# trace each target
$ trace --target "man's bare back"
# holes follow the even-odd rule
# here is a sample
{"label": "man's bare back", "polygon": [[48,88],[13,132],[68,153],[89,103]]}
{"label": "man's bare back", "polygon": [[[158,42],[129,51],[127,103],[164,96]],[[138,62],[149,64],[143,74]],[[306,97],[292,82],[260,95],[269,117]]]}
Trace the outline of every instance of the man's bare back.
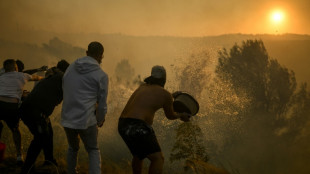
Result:
{"label": "man's bare back", "polygon": [[166,117],[169,119],[176,119],[180,117],[175,113],[174,112],[172,106],[173,99],[171,94],[161,86],[157,85],[142,84],[132,95],[128,101],[121,115],[122,118],[131,118],[140,119],[146,122],[147,124],[152,125],[155,113],[158,109],[163,108],[165,112]]}
{"label": "man's bare back", "polygon": [[143,158],[147,158],[151,161],[149,169],[149,173],[157,173],[159,174],[163,172],[163,166],[164,162],[162,153],[154,131],[151,125],[152,125],[155,113],[158,109],[163,108],[166,116],[169,120],[179,119],[183,121],[189,121],[190,114],[184,113],[175,113],[173,107],[173,97],[171,93],[164,89],[164,86],[166,82],[166,69],[162,66],[157,65],[152,67],[151,75],[144,80],[145,84],[142,84],[130,97],[120,117],[118,124],[118,132],[128,147],[133,156],[132,163],[133,174],[142,174]]}

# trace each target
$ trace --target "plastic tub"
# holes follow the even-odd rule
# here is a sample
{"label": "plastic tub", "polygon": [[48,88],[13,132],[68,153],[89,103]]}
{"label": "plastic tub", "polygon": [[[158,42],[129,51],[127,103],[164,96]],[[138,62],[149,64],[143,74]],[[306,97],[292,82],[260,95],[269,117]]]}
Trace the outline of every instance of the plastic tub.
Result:
{"label": "plastic tub", "polygon": [[183,92],[179,92],[178,94],[174,96],[175,99],[173,103],[173,107],[175,112],[181,113],[185,112],[191,114],[193,116],[197,114],[199,110],[199,105],[195,98],[190,95],[190,94]]}

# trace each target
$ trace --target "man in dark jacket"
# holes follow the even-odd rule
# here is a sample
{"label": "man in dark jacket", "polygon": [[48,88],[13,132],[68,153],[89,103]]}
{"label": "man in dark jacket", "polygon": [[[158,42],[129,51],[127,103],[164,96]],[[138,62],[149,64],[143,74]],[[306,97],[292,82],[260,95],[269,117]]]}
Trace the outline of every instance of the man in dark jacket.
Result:
{"label": "man in dark jacket", "polygon": [[20,109],[21,113],[21,118],[30,131],[34,137],[28,149],[26,158],[21,173],[28,173],[31,167],[34,163],[40,152],[43,148],[45,160],[56,165],[57,165],[56,161],[53,155],[53,131],[51,123],[49,117],[52,113],[55,107],[62,102],[63,97],[62,84],[62,80],[65,69],[61,70],[55,70],[52,74],[48,76],[35,86],[34,88],[26,98],[22,104]]}

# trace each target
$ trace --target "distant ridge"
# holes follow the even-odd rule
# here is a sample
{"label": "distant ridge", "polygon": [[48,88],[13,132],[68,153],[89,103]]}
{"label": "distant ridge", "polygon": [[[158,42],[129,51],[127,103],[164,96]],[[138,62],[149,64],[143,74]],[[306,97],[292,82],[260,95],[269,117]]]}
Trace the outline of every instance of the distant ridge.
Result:
{"label": "distant ridge", "polygon": [[[251,39],[258,39],[263,41],[270,57],[279,61],[279,63],[294,71],[299,82],[306,82],[310,83],[310,35],[304,34],[295,34],[291,33],[272,35],[274,34],[244,34],[240,33],[226,34],[214,36],[190,37],[160,36],[134,36],[117,33],[108,34],[86,33],[57,33],[42,31],[22,31],[16,32],[0,33],[0,40],[1,48],[0,59],[7,57],[18,57],[26,59],[33,60],[29,66],[35,65],[34,56],[41,60],[43,59],[47,62],[56,62],[57,59],[62,58],[68,59],[68,55],[72,55],[72,61],[76,57],[73,53],[75,49],[72,49],[69,53],[67,47],[57,51],[64,55],[56,57],[56,54],[52,54],[43,49],[42,45],[51,44],[50,41],[56,38],[63,42],[83,50],[89,42],[96,40],[103,43],[107,51],[105,54],[106,59],[104,61],[108,66],[104,67],[109,72],[114,72],[114,68],[121,59],[129,59],[136,69],[137,74],[143,74],[148,73],[149,68],[154,64],[161,64],[170,66],[176,59],[189,57],[198,52],[205,51],[213,51],[214,56],[219,49],[225,48],[229,49],[235,44],[241,45],[243,41]],[[62,45],[56,45],[57,48]],[[69,54],[65,55],[66,51]],[[79,52],[84,53],[84,51]]]}

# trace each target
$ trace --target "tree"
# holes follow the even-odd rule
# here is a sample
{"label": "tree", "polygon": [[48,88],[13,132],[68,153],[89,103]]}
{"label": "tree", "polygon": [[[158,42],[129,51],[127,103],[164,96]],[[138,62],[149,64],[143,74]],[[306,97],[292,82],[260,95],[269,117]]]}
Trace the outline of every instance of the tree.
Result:
{"label": "tree", "polygon": [[122,59],[116,66],[115,70],[115,74],[117,79],[117,82],[122,83],[128,84],[132,82],[135,74],[134,69],[130,64],[128,59]]}
{"label": "tree", "polygon": [[172,152],[170,155],[170,161],[172,162],[182,160],[201,160],[207,162],[208,158],[207,154],[203,145],[203,134],[200,127],[196,124],[192,122],[185,122],[179,125],[176,130],[177,133],[176,137],[176,141],[173,147]]}
{"label": "tree", "polygon": [[[199,161],[208,162],[208,156],[204,146],[204,137],[201,129],[197,121],[193,120],[191,122],[183,123],[177,126],[176,131],[176,141],[174,144],[170,157],[171,162],[183,160],[190,161],[195,163],[195,161]],[[179,90],[188,92],[189,94],[194,95],[196,99],[200,97],[202,92],[206,87],[206,85],[209,81],[210,75],[207,71],[208,66],[207,65],[210,60],[207,54],[203,53],[191,56],[187,61],[187,63],[183,64],[178,68],[176,73],[177,79],[180,79],[179,84]],[[185,163],[185,168],[188,164],[190,163]],[[198,119],[198,115],[194,117]]]}
{"label": "tree", "polygon": [[241,45],[243,46],[234,45],[229,52],[225,49],[219,52],[219,61],[216,68],[216,72],[219,78],[232,84],[233,88],[236,91],[237,95],[239,91],[245,91],[251,99],[252,110],[261,111],[274,114],[278,118],[283,117],[289,109],[289,105],[296,88],[296,81],[294,72],[282,66],[275,60],[270,59],[262,41],[260,40],[248,40]]}
{"label": "tree", "polygon": [[[292,105],[292,113],[290,118],[288,121],[289,128],[291,137],[295,137],[300,134],[303,130],[309,130],[304,128],[308,127],[306,126],[309,122],[310,108],[310,93],[307,89],[307,85],[308,84],[304,83],[300,86],[300,89],[296,93],[293,98]],[[310,135],[310,132],[307,133]]]}
{"label": "tree", "polygon": [[242,43],[241,47],[236,44],[231,48],[229,53],[225,48],[219,52],[219,57],[218,64],[216,68],[216,72],[219,78],[232,84],[235,91],[238,93],[238,91],[246,91],[252,97],[254,109],[255,108],[261,109],[265,106],[262,104],[266,103],[266,75],[268,63],[268,55],[262,41],[254,40],[249,40]]}
{"label": "tree", "polygon": [[[245,110],[244,116],[241,121],[243,122],[239,129],[243,130],[239,137],[232,139],[235,144],[227,143],[223,145],[223,152],[224,156],[230,156],[231,161],[237,160],[240,156],[234,157],[232,154],[239,150],[246,151],[256,146],[256,150],[246,155],[247,161],[243,162],[245,168],[251,169],[253,168],[260,173],[267,173],[265,172],[274,173],[277,166],[283,166],[283,162],[276,162],[285,157],[287,160],[287,164],[295,163],[290,158],[296,158],[295,152],[299,152],[296,142],[306,145],[309,144],[305,137],[309,137],[310,131],[306,127],[310,124],[309,117],[310,99],[305,84],[302,85],[300,90],[296,91],[297,85],[294,72],[279,64],[277,60],[270,58],[266,50],[262,41],[254,40],[244,41],[241,46],[235,45],[228,51],[224,49],[219,52],[219,61],[216,67],[216,74],[219,79],[232,85],[231,87],[239,97],[246,96],[250,99]],[[271,166],[268,168],[257,170],[261,166]],[[253,163],[247,162],[254,160],[258,163]]]}
{"label": "tree", "polygon": [[286,68],[280,65],[277,60],[270,60],[268,65],[267,76],[267,85],[266,94],[268,103],[267,106],[267,110],[277,115],[278,118],[283,118],[285,114],[286,114],[290,107],[291,100],[296,89],[296,85],[297,85],[294,72],[290,71]]}

